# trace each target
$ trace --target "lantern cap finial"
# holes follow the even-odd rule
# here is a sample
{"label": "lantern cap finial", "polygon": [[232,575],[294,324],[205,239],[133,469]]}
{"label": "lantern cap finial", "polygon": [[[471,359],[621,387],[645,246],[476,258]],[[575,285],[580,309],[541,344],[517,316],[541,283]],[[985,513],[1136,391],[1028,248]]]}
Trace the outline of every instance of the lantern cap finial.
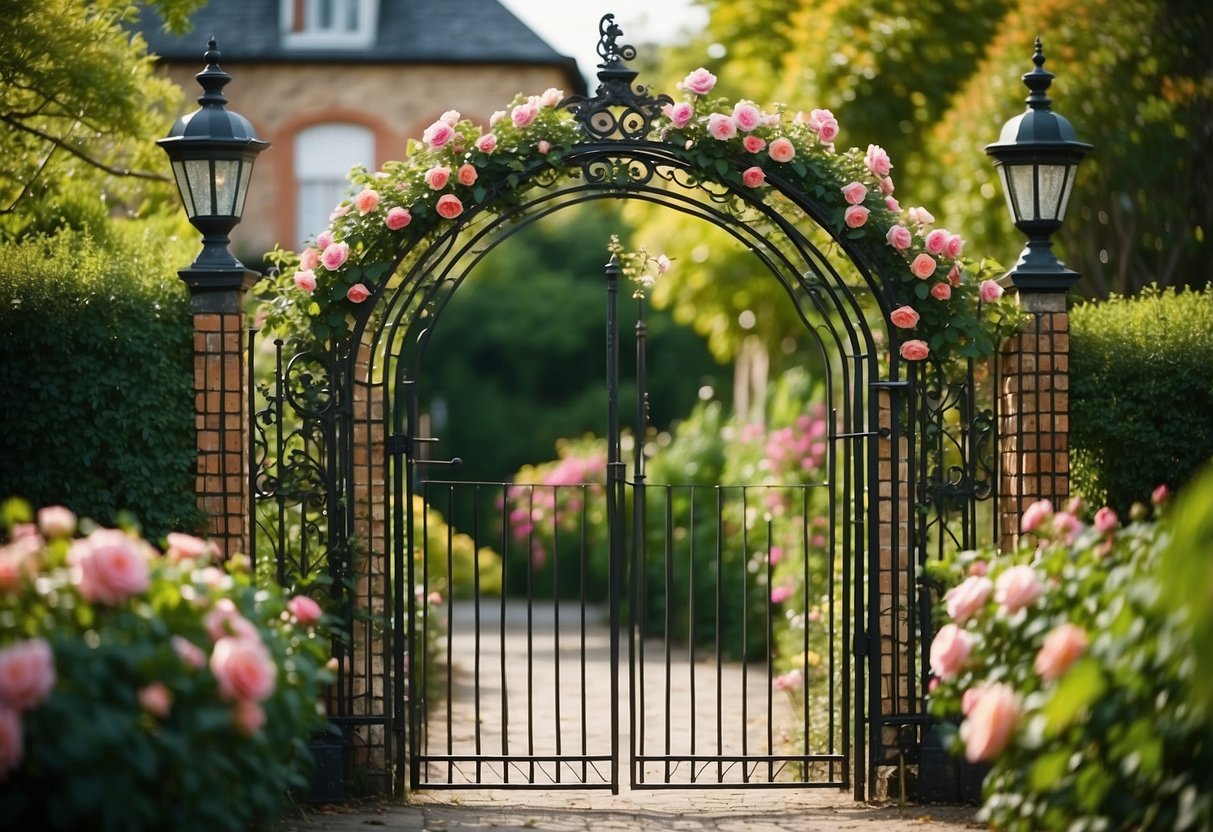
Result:
{"label": "lantern cap finial", "polygon": [[1038,110],[1049,108],[1052,102],[1047,93],[1052,81],[1055,76],[1043,68],[1046,58],[1043,51],[1041,38],[1037,37],[1035,41],[1035,47],[1032,61],[1036,67],[1022,76],[1023,83],[1027,86],[1030,92],[1025,101],[1030,108]]}
{"label": "lantern cap finial", "polygon": [[219,67],[218,62],[221,56],[215,36],[209,37],[207,49],[203,56],[206,63],[205,68],[194,76],[205,92],[196,101],[203,106],[224,106],[227,100],[221,91],[231,80],[231,76]]}

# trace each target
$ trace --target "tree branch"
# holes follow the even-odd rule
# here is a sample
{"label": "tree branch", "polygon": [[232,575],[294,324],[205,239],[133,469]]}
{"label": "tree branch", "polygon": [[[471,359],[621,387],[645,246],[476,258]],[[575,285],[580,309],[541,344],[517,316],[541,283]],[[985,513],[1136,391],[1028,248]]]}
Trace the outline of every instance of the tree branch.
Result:
{"label": "tree branch", "polygon": [[167,176],[146,171],[139,171],[111,166],[89,155],[82,149],[73,145],[64,139],[54,136],[24,123],[5,114],[0,114],[0,122],[6,123],[18,130],[31,134],[60,148],[90,165],[104,172],[117,176],[136,178],[150,181],[163,182],[171,182]]}

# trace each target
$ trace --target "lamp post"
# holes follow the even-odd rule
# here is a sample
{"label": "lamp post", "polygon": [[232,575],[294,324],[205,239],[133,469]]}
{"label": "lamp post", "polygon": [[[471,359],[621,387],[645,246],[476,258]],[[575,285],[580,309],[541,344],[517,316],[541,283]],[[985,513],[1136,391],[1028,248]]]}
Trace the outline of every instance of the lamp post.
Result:
{"label": "lamp post", "polygon": [[1067,291],[1080,276],[1065,267],[1052,251],[1051,235],[1061,226],[1072,190],[1078,165],[1093,146],[1079,141],[1070,122],[1050,109],[1051,100],[1046,93],[1054,76],[1042,68],[1045,60],[1040,39],[1036,38],[1033,60],[1035,68],[1021,77],[1030,91],[1026,100],[1027,110],[1004,124],[998,141],[984,148],[995,161],[1014,223],[1029,239],[1009,277],[1019,292]]}

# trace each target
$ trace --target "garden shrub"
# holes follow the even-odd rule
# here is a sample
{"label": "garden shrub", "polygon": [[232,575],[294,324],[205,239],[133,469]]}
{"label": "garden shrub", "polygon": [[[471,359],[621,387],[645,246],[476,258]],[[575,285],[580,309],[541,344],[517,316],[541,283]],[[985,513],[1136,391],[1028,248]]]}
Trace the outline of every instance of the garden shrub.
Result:
{"label": "garden shrub", "polygon": [[61,503],[82,515],[112,524],[121,512],[136,509],[149,539],[158,539],[172,528],[196,529],[200,520],[193,493],[195,453],[192,377],[192,326],[187,292],[172,266],[188,263],[194,252],[193,236],[174,238],[175,225],[167,222],[116,222],[104,245],[78,231],[6,245],[0,263],[0,338],[3,342],[0,387],[8,403],[0,413],[0,497],[20,495],[37,504]]}
{"label": "garden shrub", "polygon": [[1070,420],[1073,482],[1077,491],[1096,503],[1106,503],[1123,514],[1134,501],[1144,501],[1159,482],[1180,488],[1204,462],[1213,457],[1213,344],[1213,289],[1197,292],[1151,287],[1135,297],[1114,296],[1103,302],[1079,304],[1071,312],[1071,375]]}

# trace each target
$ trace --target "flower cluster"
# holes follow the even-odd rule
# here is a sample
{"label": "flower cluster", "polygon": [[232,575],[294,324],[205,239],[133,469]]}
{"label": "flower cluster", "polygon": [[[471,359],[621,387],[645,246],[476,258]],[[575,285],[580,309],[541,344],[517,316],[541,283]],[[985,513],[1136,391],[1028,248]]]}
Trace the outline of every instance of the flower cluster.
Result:
{"label": "flower cluster", "polygon": [[551,463],[525,467],[514,476],[515,484],[508,489],[506,500],[509,508],[508,519],[514,541],[529,545],[532,567],[537,570],[543,568],[556,544],[556,531],[572,532],[579,528],[587,499],[601,494],[605,483],[606,455],[601,443],[570,443],[566,441],[559,444],[559,459]]}

